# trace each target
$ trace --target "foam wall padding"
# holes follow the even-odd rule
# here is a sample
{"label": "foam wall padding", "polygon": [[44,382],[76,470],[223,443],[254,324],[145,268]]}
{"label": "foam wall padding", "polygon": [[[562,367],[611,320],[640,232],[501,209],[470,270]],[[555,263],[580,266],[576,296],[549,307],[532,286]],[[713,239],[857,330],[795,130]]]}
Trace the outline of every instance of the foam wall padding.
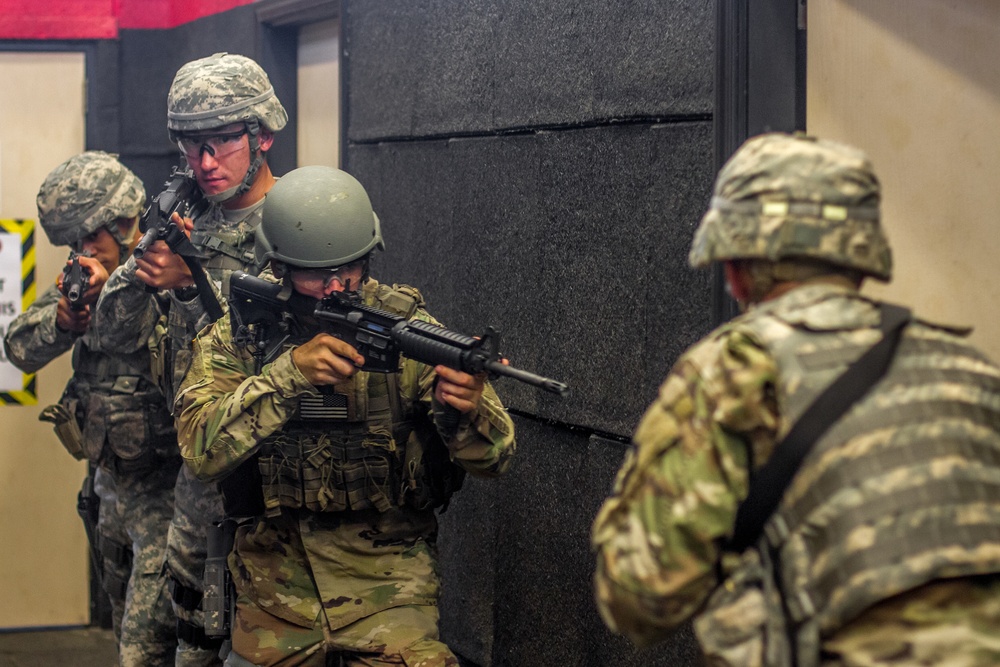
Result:
{"label": "foam wall padding", "polygon": [[440,542],[444,581],[441,609],[443,637],[456,652],[479,665],[502,665],[649,666],[680,667],[699,664],[698,651],[689,627],[684,625],[672,639],[652,650],[640,650],[605,628],[593,601],[592,577],[596,562],[588,546],[592,521],[608,492],[625,452],[625,444],[558,430],[520,417],[515,419],[520,447],[509,474],[496,480],[469,479],[442,516]]}
{"label": "foam wall padding", "polygon": [[553,0],[467,0],[459,3],[434,0],[359,2],[350,0],[344,4],[345,48],[350,65],[348,138],[354,141],[401,137],[469,134],[497,129],[588,123],[623,117],[661,117],[712,112],[713,4],[695,0],[665,2],[624,0],[572,2]]}
{"label": "foam wall padding", "polygon": [[343,3],[344,167],[364,184],[380,217],[387,249],[372,262],[375,278],[420,287],[432,314],[456,331],[480,335],[489,324],[501,331],[501,350],[515,366],[566,382],[571,391],[562,399],[504,377],[494,383],[515,418],[519,450],[510,473],[498,480],[468,480],[441,520],[442,636],[462,657],[481,667],[552,665],[695,665],[701,662],[688,626],[658,648],[641,652],[606,629],[593,602],[589,529],[624,454],[625,443],[678,355],[712,328],[711,275],[686,266],[692,235],[709,201],[713,175],[713,4],[698,0],[654,1],[467,0],[347,0]]}
{"label": "foam wall padding", "polygon": [[508,407],[547,418],[623,435],[629,434],[677,355],[710,328],[709,273],[690,269],[685,261],[694,229],[708,201],[711,172],[711,126],[706,121],[665,125],[627,125],[516,136],[351,146],[351,170],[367,188],[381,221],[387,250],[375,260],[374,275],[385,282],[406,282],[423,290],[430,312],[452,329],[479,335],[488,323],[501,330],[501,350],[514,365],[566,382],[572,389],[564,399],[502,377],[496,384]]}

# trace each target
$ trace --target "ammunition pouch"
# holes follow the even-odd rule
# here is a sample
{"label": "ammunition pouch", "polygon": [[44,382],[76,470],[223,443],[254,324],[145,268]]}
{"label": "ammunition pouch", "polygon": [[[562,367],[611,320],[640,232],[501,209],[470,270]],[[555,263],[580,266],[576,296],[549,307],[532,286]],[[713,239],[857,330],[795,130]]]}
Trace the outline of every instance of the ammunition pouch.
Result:
{"label": "ammunition pouch", "polygon": [[60,442],[69,453],[77,460],[82,460],[87,457],[84,451],[83,442],[83,435],[76,417],[75,412],[77,401],[73,399],[68,406],[61,403],[48,406],[42,410],[38,417],[39,421],[51,422],[55,433]]}
{"label": "ammunition pouch", "polygon": [[[416,426],[408,436],[404,457],[404,477],[400,494],[401,504],[419,510],[425,510],[439,508],[445,512],[453,494],[463,486],[466,471],[452,462],[446,447],[432,425]],[[425,447],[423,443],[429,443],[429,447]]]}
{"label": "ammunition pouch", "polygon": [[404,452],[400,452],[391,433],[384,426],[359,424],[351,428],[339,427],[334,433],[299,429],[291,422],[286,430],[269,438],[262,447],[259,455],[241,466],[221,483],[227,517],[278,516],[282,507],[320,512],[360,511],[374,509],[381,512],[397,507],[425,510],[446,506],[452,494],[461,487],[466,472],[451,461],[446,448],[429,425],[406,434],[407,442]]}
{"label": "ammunition pouch", "polygon": [[142,467],[141,460],[161,458],[176,443],[169,413],[160,405],[152,404],[149,399],[155,396],[149,383],[137,376],[119,376],[113,379],[91,387],[86,409],[87,419],[84,425],[83,432],[85,446],[95,449],[102,448],[106,444],[115,455],[124,462],[135,464],[131,467]]}
{"label": "ammunition pouch", "polygon": [[298,435],[293,431],[280,434],[272,438],[259,460],[264,492],[265,516],[280,514],[280,507],[301,508],[318,512],[333,512],[374,509],[383,512],[391,508],[395,499],[393,479],[396,467],[395,445],[390,433],[376,426],[371,432],[363,424],[358,432],[322,433],[305,433]]}
{"label": "ammunition pouch", "polygon": [[750,547],[739,556],[740,562],[710,597],[704,611],[694,620],[694,630],[706,659],[706,663],[716,667],[790,667],[794,664],[792,660],[792,649],[780,593],[775,583],[774,572],[766,547],[761,549]]}

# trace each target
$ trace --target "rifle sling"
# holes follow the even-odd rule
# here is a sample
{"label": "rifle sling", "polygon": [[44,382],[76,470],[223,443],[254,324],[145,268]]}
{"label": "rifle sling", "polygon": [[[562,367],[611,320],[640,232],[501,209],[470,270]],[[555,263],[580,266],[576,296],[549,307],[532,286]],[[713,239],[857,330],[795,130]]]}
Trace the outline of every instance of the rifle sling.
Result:
{"label": "rifle sling", "polygon": [[215,297],[209,280],[202,266],[196,258],[182,254],[180,255],[189,268],[198,291],[198,296],[210,317],[213,323],[224,315],[221,306]]}

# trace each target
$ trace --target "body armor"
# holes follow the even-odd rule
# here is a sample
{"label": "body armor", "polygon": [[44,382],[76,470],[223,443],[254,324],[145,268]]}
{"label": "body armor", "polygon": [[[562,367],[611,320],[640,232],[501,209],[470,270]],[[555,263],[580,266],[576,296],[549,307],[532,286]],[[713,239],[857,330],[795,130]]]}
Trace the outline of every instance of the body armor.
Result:
{"label": "body armor", "polygon": [[[451,462],[445,445],[428,419],[419,419],[401,398],[397,374],[359,372],[348,382],[332,387],[323,387],[319,396],[302,397],[296,415],[277,433],[262,441],[257,466],[263,497],[263,512],[267,517],[279,514],[282,507],[320,512],[375,510],[383,512],[395,507],[423,510],[443,506],[462,483],[465,471]],[[413,316],[422,301],[416,289],[378,285],[372,297],[374,306],[405,317]],[[260,512],[260,508],[234,505],[229,499],[245,499],[247,494],[234,488],[228,478],[222,483],[228,516],[238,516]],[[253,478],[235,474],[246,483]]]}
{"label": "body armor", "polygon": [[110,355],[93,351],[84,345],[75,345],[73,352],[74,374],[60,402],[82,425],[82,447],[84,455],[92,462],[121,469],[136,470],[152,466],[176,456],[176,436],[162,397],[148,377],[148,357],[143,349],[134,353]]}
{"label": "body armor", "polygon": [[[765,546],[774,555],[778,581],[800,665],[815,664],[822,638],[836,631],[873,604],[936,579],[1000,572],[1000,508],[994,499],[1000,498],[1000,370],[978,352],[948,330],[917,321],[908,326],[887,376],[822,437],[804,463],[765,530]],[[739,322],[767,348],[778,365],[777,403],[783,419],[779,440],[817,395],[878,339],[878,306],[856,295],[831,293],[827,287],[808,287],[761,306]]]}
{"label": "body armor", "polygon": [[[244,271],[255,275],[258,271],[254,261],[254,232],[260,221],[261,210],[259,205],[245,219],[231,228],[226,229],[222,210],[217,206],[209,209],[197,222],[212,229],[195,229],[191,235],[192,244],[208,256],[200,262],[208,275],[219,287],[223,299],[228,297],[228,277],[235,271]],[[191,323],[183,314],[168,311],[161,315],[148,342],[153,375],[157,380],[169,406],[173,405],[176,389],[180,384],[189,366],[190,344],[197,334],[202,322]]]}

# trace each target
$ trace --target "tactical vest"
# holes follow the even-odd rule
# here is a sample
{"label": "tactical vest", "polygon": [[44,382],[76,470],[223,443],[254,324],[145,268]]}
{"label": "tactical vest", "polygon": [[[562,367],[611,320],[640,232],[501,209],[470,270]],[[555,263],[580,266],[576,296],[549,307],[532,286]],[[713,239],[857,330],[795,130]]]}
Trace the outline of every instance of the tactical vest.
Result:
{"label": "tactical vest", "polygon": [[[817,663],[822,638],[835,632],[874,603],[940,578],[1000,572],[1000,385],[1000,369],[948,330],[918,321],[908,326],[887,376],[822,437],[804,463],[765,530],[765,541],[776,560],[777,578],[800,667]],[[779,383],[775,392],[783,425],[779,441],[805,409],[847,366],[878,340],[876,308],[864,299],[838,296],[804,308],[780,299],[741,319],[740,328],[750,330],[777,361]]]}
{"label": "tactical vest", "polygon": [[[399,375],[359,372],[347,383],[325,388],[319,397],[306,396],[301,399],[295,416],[278,432],[262,441],[258,461],[265,516],[278,515],[282,507],[320,512],[360,511],[373,509],[382,512],[397,507],[425,510],[444,505],[463,482],[465,471],[451,462],[446,446],[430,421],[416,417],[400,395]],[[405,286],[376,285],[369,300],[376,308],[410,318],[423,303],[418,290]],[[227,515],[239,515],[240,511],[227,502]],[[235,495],[223,485],[223,495],[226,500]]]}
{"label": "tactical vest", "polygon": [[144,349],[129,354],[96,352],[85,345],[74,345],[72,361],[74,373],[60,402],[82,423],[82,447],[84,455],[93,462],[128,470],[144,469],[178,457],[175,434],[172,421],[163,398],[150,379],[148,367],[149,359]]}
{"label": "tactical vest", "polygon": [[[235,271],[243,271],[256,275],[257,271],[254,254],[254,244],[255,230],[261,219],[262,207],[258,206],[243,221],[231,228],[221,228],[222,209],[214,205],[205,215],[209,217],[213,229],[191,231],[191,243],[207,256],[200,263],[210,278],[218,284],[224,300],[228,295],[228,283],[230,275]],[[173,403],[177,391],[190,363],[190,345],[197,334],[197,325],[179,314],[167,312],[159,318],[149,342],[152,370],[170,407]]]}

